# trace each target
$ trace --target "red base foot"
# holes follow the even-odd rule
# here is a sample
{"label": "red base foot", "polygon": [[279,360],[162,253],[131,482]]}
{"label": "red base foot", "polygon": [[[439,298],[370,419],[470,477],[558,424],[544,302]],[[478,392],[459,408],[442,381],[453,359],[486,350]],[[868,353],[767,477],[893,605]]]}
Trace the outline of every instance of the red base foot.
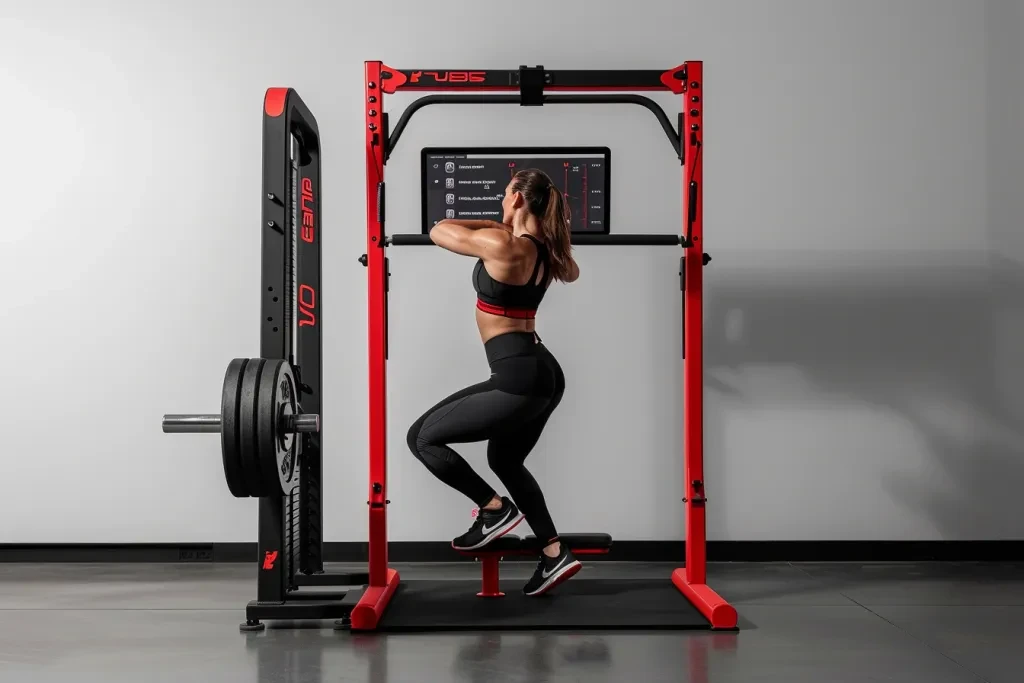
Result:
{"label": "red base foot", "polygon": [[713,629],[735,629],[737,625],[737,611],[706,584],[691,584],[686,581],[684,569],[675,569],[672,574],[672,582],[684,595],[709,621]]}
{"label": "red base foot", "polygon": [[504,597],[505,593],[500,591],[496,592],[488,592],[482,591],[475,594],[479,597],[490,598],[497,598]]}
{"label": "red base foot", "polygon": [[386,586],[368,586],[359,601],[353,609],[350,616],[352,631],[367,630],[372,630],[376,628],[387,606],[399,583],[399,575],[397,571],[389,568],[387,572]]}

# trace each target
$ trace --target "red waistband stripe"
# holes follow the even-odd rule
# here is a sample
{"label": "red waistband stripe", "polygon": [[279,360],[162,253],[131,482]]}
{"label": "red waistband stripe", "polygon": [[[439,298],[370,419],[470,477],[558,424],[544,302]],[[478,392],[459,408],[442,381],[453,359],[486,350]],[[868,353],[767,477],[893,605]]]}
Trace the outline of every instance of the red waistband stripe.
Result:
{"label": "red waistband stripe", "polygon": [[509,308],[490,304],[478,299],[477,304],[478,309],[487,313],[510,318],[525,319],[534,319],[536,316],[536,310],[532,309],[521,309]]}

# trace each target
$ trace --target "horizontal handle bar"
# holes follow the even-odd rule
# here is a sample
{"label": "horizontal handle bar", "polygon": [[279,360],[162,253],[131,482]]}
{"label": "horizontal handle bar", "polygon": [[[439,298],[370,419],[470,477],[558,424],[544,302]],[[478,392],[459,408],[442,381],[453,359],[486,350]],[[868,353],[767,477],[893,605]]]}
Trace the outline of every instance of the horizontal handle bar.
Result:
{"label": "horizontal handle bar", "polygon": [[388,241],[391,246],[432,246],[433,243],[429,235],[421,234],[394,234],[389,237]]}
{"label": "horizontal handle bar", "polygon": [[[565,95],[543,95],[543,104],[633,104],[645,107],[655,115],[678,157],[681,150],[681,143],[679,135],[662,107],[648,97],[631,94],[577,94]],[[386,151],[387,155],[391,154],[413,114],[425,106],[435,104],[521,104],[520,95],[479,94],[477,95],[426,95],[415,100],[407,106],[389,136]]]}
{"label": "horizontal handle bar", "polygon": [[[220,415],[210,414],[176,414],[174,415],[164,415],[162,425],[164,433],[220,433],[222,428],[222,419]],[[320,419],[318,414],[301,414],[286,416],[283,428],[285,432],[304,433],[320,432]]]}
{"label": "horizontal handle bar", "polygon": [[628,246],[678,246],[682,244],[682,235],[664,234],[615,234],[611,235],[601,234],[579,234],[571,236],[571,243],[575,245],[605,245]]}
{"label": "horizontal handle bar", "polygon": [[[613,235],[601,234],[573,234],[571,238],[572,244],[577,245],[653,246],[679,246],[683,242],[681,235],[665,234],[617,234]],[[428,246],[433,245],[429,235],[419,234],[394,234],[389,237],[390,246]]]}

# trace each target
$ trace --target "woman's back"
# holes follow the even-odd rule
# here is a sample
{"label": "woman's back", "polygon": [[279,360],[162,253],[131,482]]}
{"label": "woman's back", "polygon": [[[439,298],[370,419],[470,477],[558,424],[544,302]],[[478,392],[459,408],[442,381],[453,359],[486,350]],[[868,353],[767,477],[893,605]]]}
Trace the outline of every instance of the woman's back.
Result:
{"label": "woman's back", "polygon": [[492,259],[480,258],[473,271],[473,284],[478,296],[476,318],[481,339],[485,342],[498,335],[510,332],[534,332],[536,312],[551,281],[548,260],[548,249],[542,241],[528,232],[513,239],[513,244],[501,258]]}

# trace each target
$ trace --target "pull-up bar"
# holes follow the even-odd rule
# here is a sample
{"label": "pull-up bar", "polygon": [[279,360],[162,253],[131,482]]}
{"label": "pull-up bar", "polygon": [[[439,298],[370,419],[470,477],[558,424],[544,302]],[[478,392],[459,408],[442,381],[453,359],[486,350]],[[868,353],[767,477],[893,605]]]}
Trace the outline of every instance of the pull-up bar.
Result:
{"label": "pull-up bar", "polygon": [[[654,246],[679,246],[684,243],[684,239],[681,235],[667,234],[584,234],[571,235],[571,242],[575,245]],[[387,238],[389,246],[432,246],[433,243],[429,235],[421,234],[394,234]]]}
{"label": "pull-up bar", "polygon": [[[645,107],[654,114],[670,142],[677,157],[681,157],[680,136],[664,111],[659,105],[648,97],[632,94],[591,94],[586,95],[543,95],[539,104],[634,104]],[[386,157],[390,156],[413,114],[430,104],[524,104],[522,95],[429,95],[417,99],[406,107],[394,129],[388,137]]]}

